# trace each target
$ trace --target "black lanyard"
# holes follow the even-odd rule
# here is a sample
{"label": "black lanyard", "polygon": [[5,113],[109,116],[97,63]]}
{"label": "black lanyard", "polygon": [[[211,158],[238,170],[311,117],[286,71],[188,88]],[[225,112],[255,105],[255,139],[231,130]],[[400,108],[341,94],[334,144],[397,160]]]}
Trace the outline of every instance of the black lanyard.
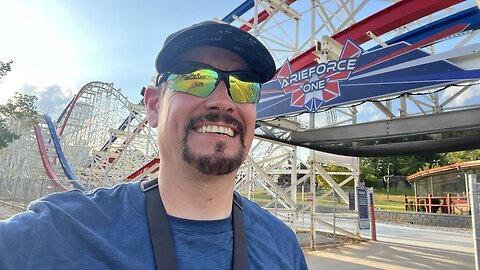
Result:
{"label": "black lanyard", "polygon": [[[170,231],[166,212],[157,187],[159,182],[155,179],[144,183],[143,190],[145,194],[147,215],[155,259],[157,269],[163,269],[174,270],[178,269],[175,251],[172,238]],[[234,192],[234,197],[232,209],[233,218],[233,270],[244,270],[248,269],[247,241],[246,238],[242,210],[242,202],[238,195]]]}

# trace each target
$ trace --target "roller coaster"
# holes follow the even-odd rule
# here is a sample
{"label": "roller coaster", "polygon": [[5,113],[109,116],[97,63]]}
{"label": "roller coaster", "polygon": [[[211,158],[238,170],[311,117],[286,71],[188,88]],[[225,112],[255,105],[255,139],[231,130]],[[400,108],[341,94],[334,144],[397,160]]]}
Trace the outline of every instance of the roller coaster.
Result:
{"label": "roller coaster", "polygon": [[[480,106],[478,81],[480,77],[479,10],[474,1],[448,0],[417,1],[403,0],[390,5],[386,2],[342,0],[338,1],[247,0],[220,21],[236,25],[261,39],[271,51],[279,68],[275,77],[263,86],[257,113],[256,141],[237,177],[236,188],[254,200],[256,190],[266,191],[267,199],[260,204],[285,220],[294,229],[300,229],[295,221],[301,215],[309,214],[311,221],[324,222],[316,218],[313,204],[298,204],[297,191],[309,181],[310,202],[336,194],[346,203],[349,195],[342,189],[349,182],[359,183],[358,156],[380,156],[473,149],[480,147]],[[81,88],[56,121],[45,115],[38,115],[34,128],[13,120],[8,125],[22,137],[0,151],[0,198],[22,205],[51,192],[73,189],[86,190],[154,176],[159,164],[155,129],[149,128],[142,102],[131,103],[112,83],[89,82]],[[331,164],[344,167],[346,178],[341,184],[335,182],[324,164]],[[315,182],[319,174],[332,188],[317,197]],[[325,87],[317,91],[304,90],[311,81],[325,83]],[[291,182],[286,186],[280,185],[279,178],[287,174]],[[353,63],[351,70],[341,69],[348,59]],[[311,222],[310,229],[315,230],[315,222]],[[323,63],[326,72],[319,72]],[[300,76],[304,80],[292,80]]]}

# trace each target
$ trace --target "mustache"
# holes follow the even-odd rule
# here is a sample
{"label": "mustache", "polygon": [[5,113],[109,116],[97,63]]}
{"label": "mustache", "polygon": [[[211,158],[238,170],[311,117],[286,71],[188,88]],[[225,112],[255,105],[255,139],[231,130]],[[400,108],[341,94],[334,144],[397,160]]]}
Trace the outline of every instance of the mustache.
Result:
{"label": "mustache", "polygon": [[200,124],[204,122],[223,122],[223,123],[231,125],[235,127],[235,132],[239,134],[243,142],[243,140],[245,133],[245,128],[242,122],[239,121],[239,120],[232,116],[228,114],[222,114],[215,112],[210,112],[194,117],[188,119],[186,125],[186,131],[190,130],[195,126]]}

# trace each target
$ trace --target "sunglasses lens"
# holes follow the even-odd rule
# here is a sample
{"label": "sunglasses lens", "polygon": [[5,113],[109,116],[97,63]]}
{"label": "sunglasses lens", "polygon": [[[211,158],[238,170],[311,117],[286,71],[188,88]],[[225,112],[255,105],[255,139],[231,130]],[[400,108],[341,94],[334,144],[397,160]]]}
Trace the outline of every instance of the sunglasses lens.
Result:
{"label": "sunglasses lens", "polygon": [[255,75],[251,73],[247,72],[237,72],[229,76],[230,94],[233,100],[238,103],[254,103],[258,102],[260,94],[260,87],[261,89],[260,79]]}
{"label": "sunglasses lens", "polygon": [[218,82],[220,76],[228,76],[229,94],[233,101],[237,103],[257,103],[259,99],[261,86],[260,79],[254,73],[241,71],[233,72],[227,72],[221,71],[202,63],[186,62],[182,62],[173,68],[166,80],[170,89],[190,94],[199,97],[207,97],[213,92]]}
{"label": "sunglasses lens", "polygon": [[187,93],[200,97],[206,97],[214,90],[218,75],[215,71],[207,69],[201,69],[196,71],[185,74],[171,74],[167,79],[170,89]]}

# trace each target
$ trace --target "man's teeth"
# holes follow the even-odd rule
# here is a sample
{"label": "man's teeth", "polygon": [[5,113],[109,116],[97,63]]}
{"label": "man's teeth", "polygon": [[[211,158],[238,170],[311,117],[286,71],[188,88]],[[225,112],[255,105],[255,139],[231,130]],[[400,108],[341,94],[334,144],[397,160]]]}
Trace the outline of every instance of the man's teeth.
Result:
{"label": "man's teeth", "polygon": [[207,126],[202,126],[197,128],[196,131],[200,133],[215,133],[227,135],[227,136],[232,137],[234,136],[234,132],[232,128],[220,126],[210,125],[205,125]]}

